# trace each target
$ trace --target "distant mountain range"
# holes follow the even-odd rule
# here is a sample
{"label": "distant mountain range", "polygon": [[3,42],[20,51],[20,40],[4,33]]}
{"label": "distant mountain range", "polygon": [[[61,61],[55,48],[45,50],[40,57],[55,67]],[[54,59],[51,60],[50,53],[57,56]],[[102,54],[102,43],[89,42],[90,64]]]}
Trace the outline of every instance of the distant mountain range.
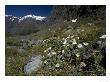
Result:
{"label": "distant mountain range", "polygon": [[41,21],[45,19],[46,17],[39,16],[31,15],[27,15],[22,17],[18,17],[10,15],[6,15],[4,16],[8,18],[12,21],[13,21],[17,19],[20,23],[21,22],[24,20],[29,19],[33,19]]}
{"label": "distant mountain range", "polygon": [[44,24],[47,19],[47,17],[38,16],[32,15],[27,15],[22,17],[18,17],[11,15],[5,15],[5,29],[7,34],[28,34],[28,33],[37,31],[41,29],[42,24]]}

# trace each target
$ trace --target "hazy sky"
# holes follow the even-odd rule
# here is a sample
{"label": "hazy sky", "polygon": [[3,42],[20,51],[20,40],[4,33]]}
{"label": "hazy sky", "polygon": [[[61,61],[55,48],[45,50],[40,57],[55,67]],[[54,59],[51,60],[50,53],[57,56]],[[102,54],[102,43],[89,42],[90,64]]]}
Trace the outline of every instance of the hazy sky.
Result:
{"label": "hazy sky", "polygon": [[5,8],[5,14],[8,15],[21,16],[32,14],[39,16],[49,16],[51,14],[52,6],[50,5],[6,5]]}

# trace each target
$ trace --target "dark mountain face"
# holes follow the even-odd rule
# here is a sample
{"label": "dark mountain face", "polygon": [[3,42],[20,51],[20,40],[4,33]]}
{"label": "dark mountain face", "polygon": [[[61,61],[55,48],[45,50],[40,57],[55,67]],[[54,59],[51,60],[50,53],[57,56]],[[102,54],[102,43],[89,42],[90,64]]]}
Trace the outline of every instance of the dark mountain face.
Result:
{"label": "dark mountain face", "polygon": [[76,18],[83,17],[81,18],[88,17],[94,17],[92,18],[104,20],[106,19],[105,14],[106,16],[106,6],[104,5],[74,5],[76,6],[70,5],[64,5],[58,6],[60,5],[56,6],[58,5],[54,6],[53,5],[52,18],[53,18],[57,20],[57,19],[60,20],[58,19],[70,20],[74,18]]}

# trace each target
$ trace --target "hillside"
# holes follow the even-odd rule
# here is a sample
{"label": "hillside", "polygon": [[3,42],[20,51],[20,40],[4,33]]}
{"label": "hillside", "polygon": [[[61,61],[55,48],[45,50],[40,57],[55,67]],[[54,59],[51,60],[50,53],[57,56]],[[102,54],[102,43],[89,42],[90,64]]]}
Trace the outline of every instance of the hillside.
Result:
{"label": "hillside", "polygon": [[[53,9],[52,14],[48,19],[45,26],[49,26],[46,28],[40,29],[40,31],[26,35],[22,35],[8,36],[6,38],[6,50],[5,58],[6,56],[5,73],[7,75],[28,75],[33,76],[31,75],[44,76],[105,76],[106,74],[106,32],[105,11],[102,10],[106,7],[104,6],[54,6]],[[82,7],[84,7],[85,10],[86,8],[86,13],[81,13],[85,11]],[[97,14],[96,14],[95,10],[97,10]],[[62,13],[64,14],[62,16],[61,12]],[[81,11],[78,10],[83,10]]]}

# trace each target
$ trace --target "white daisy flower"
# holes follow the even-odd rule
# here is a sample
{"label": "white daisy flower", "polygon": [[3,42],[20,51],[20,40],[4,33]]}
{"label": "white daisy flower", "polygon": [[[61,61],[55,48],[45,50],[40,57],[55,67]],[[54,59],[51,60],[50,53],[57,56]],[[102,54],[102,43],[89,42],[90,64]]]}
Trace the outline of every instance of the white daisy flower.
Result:
{"label": "white daisy flower", "polygon": [[51,47],[50,47],[45,50],[43,51],[46,52],[48,51],[51,50]]}
{"label": "white daisy flower", "polygon": [[68,46],[69,46],[69,44],[65,45]]}
{"label": "white daisy flower", "polygon": [[44,52],[47,52],[47,50],[44,50]]}
{"label": "white daisy flower", "polygon": [[76,38],[79,39],[79,37]]}
{"label": "white daisy flower", "polygon": [[51,50],[51,47],[49,47],[48,50]]}
{"label": "white daisy flower", "polygon": [[51,57],[51,53],[48,53],[47,56]]}
{"label": "white daisy flower", "polygon": [[76,40],[74,38],[72,43],[73,45],[77,44]]}
{"label": "white daisy flower", "polygon": [[71,36],[70,35],[65,39],[69,39]]}
{"label": "white daisy flower", "polygon": [[80,67],[85,67],[87,65],[83,62],[81,62],[80,65]]}
{"label": "white daisy flower", "polygon": [[82,43],[86,46],[90,43],[85,42]]}
{"label": "white daisy flower", "polygon": [[83,45],[82,44],[78,44],[77,47],[79,48],[83,48]]}
{"label": "white daisy flower", "polygon": [[60,64],[58,63],[54,66],[56,67],[60,67]]}
{"label": "white daisy flower", "polygon": [[65,53],[64,49],[63,51],[62,49],[62,53]]}
{"label": "white daisy flower", "polygon": [[45,41],[47,40],[43,40],[43,43],[47,42]]}
{"label": "white daisy flower", "polygon": [[44,63],[46,64],[47,62],[45,59]]}
{"label": "white daisy flower", "polygon": [[66,38],[63,43],[64,44],[68,43],[67,42]]}
{"label": "white daisy flower", "polygon": [[78,53],[77,52],[76,57],[79,57],[81,55]]}
{"label": "white daisy flower", "polygon": [[65,38],[62,38],[62,40],[65,40]]}
{"label": "white daisy flower", "polygon": [[78,20],[76,19],[75,19],[70,20],[74,23]]}
{"label": "white daisy flower", "polygon": [[99,38],[101,39],[105,39],[106,37],[106,35],[103,35]]}
{"label": "white daisy flower", "polygon": [[50,52],[54,55],[57,53],[53,51],[54,52]]}
{"label": "white daisy flower", "polygon": [[44,54],[42,57],[45,58]]}

